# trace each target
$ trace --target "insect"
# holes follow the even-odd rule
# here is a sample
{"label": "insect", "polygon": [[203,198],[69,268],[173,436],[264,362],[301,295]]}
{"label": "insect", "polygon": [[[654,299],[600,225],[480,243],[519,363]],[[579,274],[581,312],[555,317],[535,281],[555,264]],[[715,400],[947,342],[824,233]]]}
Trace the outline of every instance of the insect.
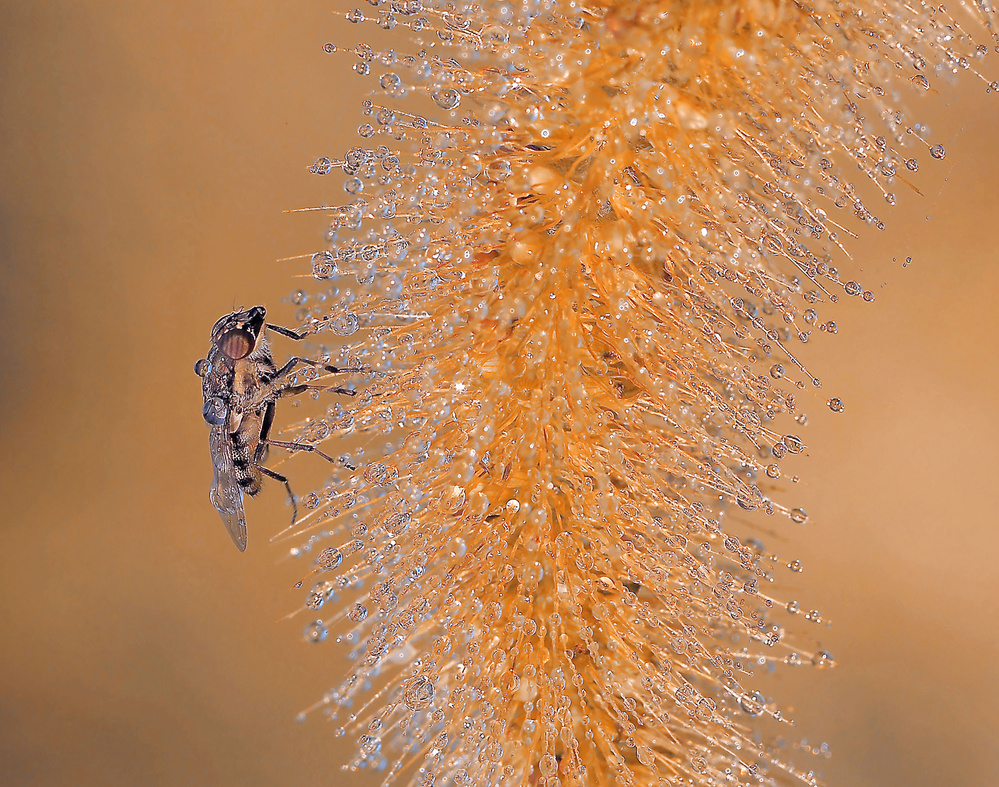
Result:
{"label": "insect", "polygon": [[214,471],[210,498],[238,549],[245,550],[247,537],[242,494],[256,495],[260,491],[263,475],[282,482],[292,502],[294,522],[297,517],[297,508],[291,488],[286,477],[262,465],[270,445],[293,451],[310,451],[333,463],[333,459],[312,445],[270,439],[277,399],[312,389],[330,390],[352,396],[354,391],[338,387],[288,383],[289,374],[301,363],[338,374],[346,371],[295,355],[280,370],[275,365],[265,334],[266,328],[294,340],[302,340],[306,335],[265,322],[266,310],[262,305],[247,310],[237,310],[219,319],[212,329],[208,356],[195,364],[195,372],[201,377],[204,398],[203,415],[210,428],[209,442]]}

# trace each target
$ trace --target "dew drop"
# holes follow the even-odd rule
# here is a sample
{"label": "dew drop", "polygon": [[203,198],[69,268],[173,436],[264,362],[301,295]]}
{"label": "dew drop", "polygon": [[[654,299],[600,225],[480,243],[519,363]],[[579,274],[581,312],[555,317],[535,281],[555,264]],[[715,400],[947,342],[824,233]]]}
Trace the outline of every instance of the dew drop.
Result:
{"label": "dew drop", "polygon": [[304,634],[307,641],[313,643],[319,643],[324,641],[328,635],[328,630],[322,620],[315,620],[305,628]]}
{"label": "dew drop", "polygon": [[312,263],[313,275],[317,280],[330,279],[336,276],[339,271],[333,254],[329,251],[324,250],[313,254],[311,261]]}
{"label": "dew drop", "polygon": [[329,571],[336,569],[342,562],[343,556],[340,550],[335,547],[328,547],[320,552],[316,558],[316,563],[321,569]]}
{"label": "dew drop", "polygon": [[425,676],[419,676],[409,680],[404,684],[403,693],[403,698],[404,702],[409,709],[415,711],[423,710],[430,706],[433,700],[435,692],[435,688],[433,682]]}
{"label": "dew drop", "polygon": [[317,159],[310,168],[310,172],[314,174],[323,175],[329,174],[332,169],[332,161],[327,157],[322,157]]}
{"label": "dew drop", "polygon": [[433,98],[434,102],[443,109],[450,110],[457,108],[459,106],[461,99],[460,93],[456,90],[452,88],[445,88],[434,93]]}
{"label": "dew drop", "polygon": [[497,182],[501,182],[507,180],[512,174],[512,169],[510,164],[505,160],[497,160],[489,163],[485,170],[485,175],[490,181]]}
{"label": "dew drop", "polygon": [[843,412],[844,408],[843,401],[839,398],[833,397],[835,398],[831,398],[827,401],[827,405],[834,413],[839,413]]}
{"label": "dew drop", "polygon": [[808,516],[804,509],[796,508],[790,512],[791,521],[797,524],[803,524],[807,522]]}
{"label": "dew drop", "polygon": [[812,664],[816,667],[821,669],[835,666],[835,662],[829,652],[823,650],[817,652],[812,658]]}
{"label": "dew drop", "polygon": [[358,329],[358,319],[355,314],[348,312],[341,312],[333,317],[330,324],[334,333],[343,336],[347,336],[352,334]]}
{"label": "dew drop", "polygon": [[765,707],[765,700],[761,693],[757,691],[751,695],[747,694],[742,695],[739,701],[740,706],[744,712],[753,717],[760,715]]}
{"label": "dew drop", "polygon": [[784,436],[782,441],[788,452],[794,454],[801,453],[804,447],[802,442],[798,436],[788,434]]}
{"label": "dew drop", "polygon": [[399,75],[393,72],[387,72],[379,77],[379,83],[383,90],[390,92],[396,91],[400,88],[402,81]]}

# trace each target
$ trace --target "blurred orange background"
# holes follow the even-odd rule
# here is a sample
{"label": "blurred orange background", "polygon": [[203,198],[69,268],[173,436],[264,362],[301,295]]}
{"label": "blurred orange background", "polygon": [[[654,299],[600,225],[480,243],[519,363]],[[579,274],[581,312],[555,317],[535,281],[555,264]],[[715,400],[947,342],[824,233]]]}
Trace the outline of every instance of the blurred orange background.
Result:
{"label": "blurred orange background", "polygon": [[[267,544],[288,517],[280,487],[273,485],[249,505],[250,549],[239,555],[207,500],[211,469],[194,361],[205,353],[212,322],[235,304],[267,303],[276,320],[292,320],[287,297],[306,264],[276,260],[320,248],[321,214],[284,214],[285,209],[343,201],[340,178],[309,175],[308,164],[356,144],[360,101],[375,80],[354,75],[348,55],[325,55],[321,45],[377,38],[377,28],[351,26],[328,12],[352,6],[332,2],[32,2],[0,6],[0,251],[2,258],[0,372],[3,516],[0,531],[0,783],[21,785],[282,785],[337,780],[345,786],[379,784],[375,774],[338,774],[352,744],[316,717],[297,725],[294,716],[340,679],[344,655],[331,640],[318,647],[302,642],[303,619],[281,620],[301,603],[301,565],[286,560],[288,545]],[[795,708],[788,738],[830,743],[834,757],[814,761],[831,786],[919,787],[999,784],[999,572],[997,347],[999,172],[999,99],[971,80],[930,96],[915,114],[930,124],[949,153],[942,163],[925,156],[915,181],[925,196],[902,192],[886,232],[867,235],[854,248],[860,280],[878,295],[874,305],[852,299],[838,310],[839,336],[818,335],[804,357],[825,381],[820,395],[805,403],[809,450],[783,500],[808,509],[809,523],[768,542],[771,549],[805,563],[799,587],[779,591],[821,611],[832,627],[807,629],[840,663],[834,671],[781,670],[773,694]],[[823,405],[829,396],[843,397],[847,411],[836,416]],[[294,458],[294,475],[311,472],[308,457]]]}

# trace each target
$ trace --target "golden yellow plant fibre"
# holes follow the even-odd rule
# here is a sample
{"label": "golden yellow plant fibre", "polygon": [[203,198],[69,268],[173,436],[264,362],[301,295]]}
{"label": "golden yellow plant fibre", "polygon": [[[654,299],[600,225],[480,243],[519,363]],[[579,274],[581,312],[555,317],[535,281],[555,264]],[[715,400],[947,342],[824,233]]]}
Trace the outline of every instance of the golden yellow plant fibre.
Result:
{"label": "golden yellow plant fibre", "polygon": [[[874,297],[854,276],[846,245],[863,224],[876,226],[910,171],[946,153],[900,106],[930,83],[964,70],[984,80],[995,13],[986,3],[963,3],[952,11],[922,3],[536,0],[480,3],[370,0],[371,12],[351,11],[346,18],[410,32],[410,52],[351,45],[354,71],[378,81],[358,147],[312,167],[320,175],[342,167],[349,201],[331,210],[327,247],[314,254],[312,275],[328,285],[294,295],[305,329],[347,337],[342,356],[357,374],[357,399],[302,427],[299,436],[335,453],[350,439],[362,439],[327,486],[308,496],[298,531],[312,536],[292,553],[312,556],[308,638],[321,642],[330,630],[351,649],[352,672],[317,706],[359,744],[350,768],[384,769],[379,779],[428,785],[743,785],[817,781],[814,772],[769,742],[782,711],[755,684],[754,670],[768,664],[829,663],[828,654],[804,652],[785,639],[785,620],[798,610],[767,591],[800,567],[771,560],[758,543],[737,537],[724,518],[726,509],[774,515],[774,529],[793,528],[806,514],[770,497],[782,456],[802,451],[795,393],[821,385],[793,353],[817,329],[836,331],[827,311],[840,296]],[[416,115],[404,96],[431,98],[435,112]]]}

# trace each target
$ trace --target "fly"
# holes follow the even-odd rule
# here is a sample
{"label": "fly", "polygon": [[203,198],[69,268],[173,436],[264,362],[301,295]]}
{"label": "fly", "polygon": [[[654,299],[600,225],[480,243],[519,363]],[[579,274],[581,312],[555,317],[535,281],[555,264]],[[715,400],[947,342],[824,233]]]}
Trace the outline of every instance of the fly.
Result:
{"label": "fly", "polygon": [[209,442],[214,471],[210,498],[238,549],[245,550],[247,538],[242,494],[256,495],[260,491],[263,475],[282,482],[292,502],[294,522],[298,515],[293,493],[286,477],[262,465],[269,445],[292,451],[310,451],[333,463],[333,459],[312,445],[273,440],[269,438],[277,399],[312,389],[331,390],[340,394],[354,395],[353,391],[338,387],[287,383],[288,377],[298,365],[305,364],[336,374],[346,371],[295,355],[280,370],[275,365],[265,334],[266,328],[297,341],[307,335],[265,322],[266,310],[262,305],[246,310],[239,310],[219,319],[212,328],[209,355],[195,364],[195,371],[202,379],[204,401],[203,415],[210,428]]}

